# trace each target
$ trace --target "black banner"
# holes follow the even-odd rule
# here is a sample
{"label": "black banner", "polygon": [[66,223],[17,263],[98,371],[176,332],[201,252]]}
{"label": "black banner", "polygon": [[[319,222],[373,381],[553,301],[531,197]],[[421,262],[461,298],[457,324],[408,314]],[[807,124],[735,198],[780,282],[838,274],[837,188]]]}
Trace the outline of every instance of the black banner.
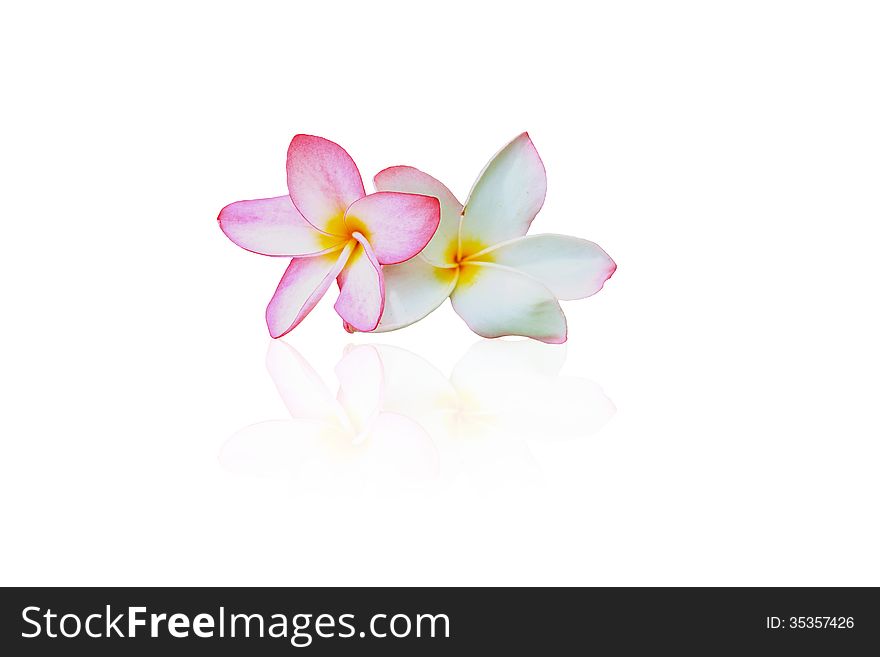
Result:
{"label": "black banner", "polygon": [[646,647],[674,654],[715,654],[720,650],[742,650],[754,654],[866,654],[880,646],[880,599],[875,588],[615,588],[571,589],[525,588],[485,589],[440,588],[8,588],[2,590],[0,653],[7,655],[87,654],[92,655],[150,654],[175,655],[209,654],[232,655],[332,654],[443,655],[489,651],[493,654],[577,654],[597,650],[643,655]]}

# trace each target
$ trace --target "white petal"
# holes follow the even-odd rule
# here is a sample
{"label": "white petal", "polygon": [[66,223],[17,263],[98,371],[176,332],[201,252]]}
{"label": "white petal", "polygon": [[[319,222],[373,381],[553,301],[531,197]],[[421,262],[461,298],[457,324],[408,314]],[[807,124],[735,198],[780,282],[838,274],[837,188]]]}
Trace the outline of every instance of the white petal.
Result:
{"label": "white petal", "polygon": [[383,410],[407,416],[423,424],[437,413],[447,413],[456,407],[457,398],[446,376],[422,357],[402,348],[386,345],[370,345],[375,347],[382,361],[384,376]]}
{"label": "white petal", "polygon": [[458,377],[465,381],[479,378],[486,373],[490,372],[502,378],[518,379],[543,376],[550,377],[558,375],[566,360],[567,349],[565,345],[549,345],[531,340],[479,340],[471,346],[454,367],[451,378],[454,383],[458,383]]}
{"label": "white petal", "polygon": [[546,175],[543,164],[527,133],[523,133],[502,149],[486,166],[474,186],[465,205],[461,226],[461,252],[463,257],[498,243],[526,234],[533,219],[542,206],[546,193]]}
{"label": "white petal", "polygon": [[558,299],[568,300],[589,297],[600,290],[616,269],[616,264],[601,247],[591,241],[563,235],[543,234],[516,239],[472,257],[476,261],[495,263],[511,267],[535,277],[550,289]]}
{"label": "white petal", "polygon": [[458,268],[441,268],[435,267],[422,258],[418,256],[402,264],[383,267],[385,286],[385,305],[383,314],[376,332],[392,331],[413,324],[429,314],[443,303],[453,290],[458,276]]}
{"label": "white petal", "polygon": [[536,279],[524,273],[497,264],[465,263],[461,268],[459,280],[451,296],[453,307],[473,331],[484,337],[497,337],[509,335],[520,335],[555,344],[565,342],[567,333],[566,320],[557,300],[550,290]]}
{"label": "white petal", "polygon": [[491,419],[492,428],[503,436],[545,441],[588,436],[598,431],[615,413],[614,405],[596,384],[583,378],[557,375],[565,358],[565,346],[540,344],[533,341],[496,341],[481,341],[472,347],[453,370],[451,380],[461,397],[471,400],[476,412]]}

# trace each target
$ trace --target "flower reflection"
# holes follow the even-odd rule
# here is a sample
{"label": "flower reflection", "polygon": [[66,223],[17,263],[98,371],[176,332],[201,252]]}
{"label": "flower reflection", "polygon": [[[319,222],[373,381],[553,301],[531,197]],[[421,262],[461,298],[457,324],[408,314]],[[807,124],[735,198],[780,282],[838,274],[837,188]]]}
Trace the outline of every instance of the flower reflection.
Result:
{"label": "flower reflection", "polygon": [[294,477],[299,484],[350,488],[365,485],[423,485],[469,477],[534,478],[539,474],[528,446],[529,442],[587,437],[600,429],[616,410],[597,385],[585,379],[558,375],[565,358],[565,348],[528,341],[480,341],[472,346],[447,377],[421,357],[398,347],[368,344],[348,347],[334,369],[338,385],[335,396],[306,360],[291,345],[273,340],[267,355],[267,368],[293,419],[263,422],[244,428],[229,439],[221,453],[221,462],[230,471],[258,475]]}

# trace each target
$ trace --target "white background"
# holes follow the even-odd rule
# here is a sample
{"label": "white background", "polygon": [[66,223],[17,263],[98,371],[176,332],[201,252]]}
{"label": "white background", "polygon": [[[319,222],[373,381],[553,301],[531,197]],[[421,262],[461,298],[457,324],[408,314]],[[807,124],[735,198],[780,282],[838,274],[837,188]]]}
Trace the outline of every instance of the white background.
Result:
{"label": "white background", "polygon": [[[543,2],[153,3],[138,9],[122,3],[7,3],[0,19],[2,82],[2,434],[0,581],[4,584],[218,585],[461,584],[879,585],[878,442],[878,222],[880,218],[880,23],[876,4],[849,2]],[[384,166],[407,163],[430,171],[463,198],[488,157],[522,130],[529,131],[546,165],[550,191],[531,232],[561,232],[596,240],[620,267],[597,297],[565,304],[570,330],[562,375],[595,382],[616,410],[599,430],[557,441],[552,429],[584,409],[541,401],[519,409],[548,423],[525,437],[457,435],[466,444],[438,469],[406,470],[389,451],[367,459],[301,445],[297,431],[236,458],[242,430],[266,420],[291,420],[264,363],[269,342],[263,311],[287,263],[240,251],[217,230],[216,214],[228,202],[285,193],[285,148],[297,131],[333,138],[352,154],[367,182]],[[447,304],[415,327],[380,336],[346,335],[333,311],[335,290],[287,340],[336,393],[334,367],[349,343],[404,347],[448,375],[476,339]]]}

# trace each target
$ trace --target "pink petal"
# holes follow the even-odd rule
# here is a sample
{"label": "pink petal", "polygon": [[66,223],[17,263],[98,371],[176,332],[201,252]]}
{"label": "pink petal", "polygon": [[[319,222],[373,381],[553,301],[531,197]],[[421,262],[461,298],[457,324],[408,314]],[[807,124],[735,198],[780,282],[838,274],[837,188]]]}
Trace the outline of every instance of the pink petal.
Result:
{"label": "pink petal", "polygon": [[222,467],[233,473],[261,477],[276,477],[288,482],[306,465],[312,465],[315,454],[322,445],[326,444],[327,430],[324,424],[309,420],[271,420],[251,425],[240,430],[230,438],[222,448],[219,458]]}
{"label": "pink petal", "polygon": [[266,310],[266,320],[272,338],[279,338],[295,328],[315,306],[342,269],[352,252],[355,242],[350,242],[339,252],[293,259],[284,274]]}
{"label": "pink petal", "polygon": [[271,341],[266,356],[266,366],[283,402],[294,419],[311,420],[331,424],[336,421],[340,411],[338,404],[320,377],[306,360],[290,345],[283,341]]}
{"label": "pink petal", "polygon": [[349,423],[355,433],[361,435],[365,432],[381,410],[384,384],[384,374],[381,359],[377,350],[371,345],[360,345],[348,350],[334,368],[339,384],[337,399],[340,406],[344,409]]}
{"label": "pink petal", "polygon": [[270,256],[293,256],[317,254],[334,248],[341,247],[342,239],[318,231],[304,219],[293,204],[289,196],[241,201],[225,206],[217,218],[222,230],[232,242],[249,251]]}
{"label": "pink petal", "polygon": [[383,312],[385,299],[382,269],[369,244],[361,235],[355,233],[354,237],[360,241],[338,278],[340,294],[334,307],[343,320],[357,330],[366,332],[374,330],[378,324]]}
{"label": "pink petal", "polygon": [[289,193],[293,202],[308,222],[320,230],[335,235],[348,235],[344,227],[343,217],[348,206],[366,194],[359,171],[350,155],[336,143],[319,137],[299,134],[294,137],[289,146],[287,158],[287,174]]}
{"label": "pink petal", "polygon": [[432,238],[440,222],[440,204],[437,198],[423,195],[394,192],[377,192],[354,202],[345,214],[345,223],[350,231],[360,232],[370,244],[379,263],[385,265],[396,264],[407,260],[418,254]]}
{"label": "pink petal", "polygon": [[546,193],[547,184],[544,166],[534,146],[527,133],[523,133],[498,152],[484,169],[471,191],[464,210],[461,226],[462,257],[493,245],[526,234],[532,221],[542,206]]}
{"label": "pink petal", "polygon": [[455,262],[458,250],[458,234],[463,206],[447,187],[438,180],[414,167],[404,166],[393,166],[380,172],[373,178],[377,191],[391,191],[421,194],[438,198],[441,210],[441,218],[436,233],[422,252],[423,257],[438,265],[451,264]]}

